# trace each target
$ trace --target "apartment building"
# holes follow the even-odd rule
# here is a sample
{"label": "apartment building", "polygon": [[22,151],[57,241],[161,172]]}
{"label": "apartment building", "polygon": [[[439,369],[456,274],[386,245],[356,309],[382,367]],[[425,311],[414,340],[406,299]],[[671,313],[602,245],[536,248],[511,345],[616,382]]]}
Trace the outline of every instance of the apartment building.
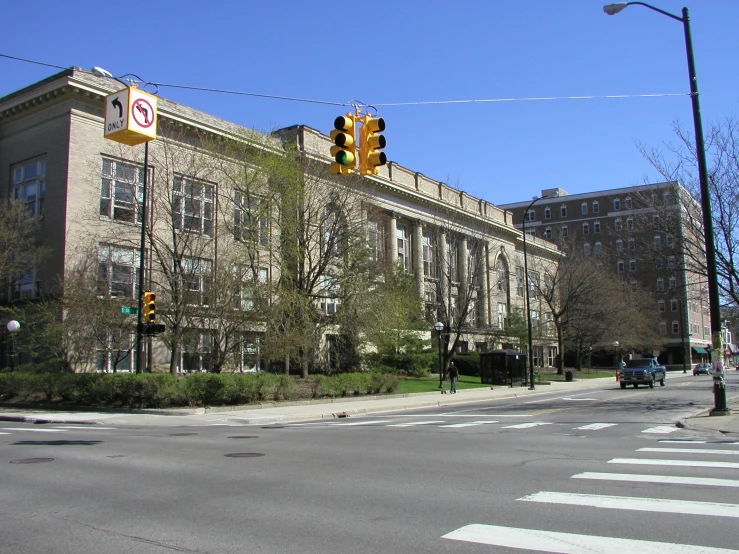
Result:
{"label": "apartment building", "polygon": [[[233,156],[240,148],[257,155],[291,151],[309,162],[310,179],[326,191],[357,189],[350,218],[364,222],[369,257],[414,276],[418,295],[425,303],[430,330],[436,320],[448,325],[464,311],[458,350],[508,348],[512,341],[504,333],[509,314],[524,307],[522,237],[511,212],[390,161],[377,175],[354,178],[351,187],[328,171],[331,140],[320,131],[299,124],[266,136],[160,97],[158,101],[159,136],[145,146],[127,146],[104,139],[104,102],[107,95],[124,88],[120,81],[72,67],[0,99],[0,188],[7,196],[26,203],[30,216],[39,218],[41,243],[51,252],[42,265],[11,281],[2,295],[5,303],[32,303],[53,293],[70,294],[72,280],[93,268],[98,298],[135,306],[138,298],[139,239],[143,220],[147,221],[145,247],[145,290],[156,290],[160,321],[168,324],[168,332],[150,342],[146,365],[157,370],[206,371],[213,366],[223,319],[243,316],[241,348],[222,364],[222,370],[240,371],[266,364],[260,350],[270,334],[262,321],[248,316],[257,303],[256,292],[268,291],[259,301],[272,302],[270,285],[291,265],[273,255],[284,239],[270,209],[263,210],[258,195],[249,197],[244,191],[244,167],[255,186],[265,186],[265,180]],[[130,355],[133,333],[112,347],[113,338],[97,340],[95,357],[77,366],[80,371],[135,370],[135,357]],[[227,291],[238,290],[238,300],[217,306],[213,274],[225,274],[243,266],[248,268]],[[540,365],[552,363],[557,350],[551,329],[541,324],[535,338],[535,361]],[[315,308],[328,318],[341,310],[342,292],[327,282],[315,297]],[[529,240],[528,256],[556,261],[558,248],[545,240]],[[325,249],[332,235],[329,229],[318,228],[316,250]],[[141,210],[145,179],[148,184],[146,214]],[[120,323],[127,329],[135,325],[135,315]],[[543,322],[547,320],[545,307],[534,305]],[[321,349],[328,351],[328,332],[321,339]],[[218,149],[223,143],[234,147],[226,154]],[[324,208],[333,202],[327,191]]]}
{"label": "apartment building", "polygon": [[660,355],[661,363],[679,365],[705,360],[708,354],[705,348],[711,345],[707,286],[699,274],[699,235],[700,207],[680,183],[665,182],[639,186],[568,195],[562,188],[541,190],[541,197],[532,206],[530,201],[503,205],[499,207],[513,212],[516,227],[522,230],[524,221],[527,234],[569,248],[580,248],[583,254],[598,259],[623,282],[625,295],[636,285],[654,294],[654,309],[665,346]]}

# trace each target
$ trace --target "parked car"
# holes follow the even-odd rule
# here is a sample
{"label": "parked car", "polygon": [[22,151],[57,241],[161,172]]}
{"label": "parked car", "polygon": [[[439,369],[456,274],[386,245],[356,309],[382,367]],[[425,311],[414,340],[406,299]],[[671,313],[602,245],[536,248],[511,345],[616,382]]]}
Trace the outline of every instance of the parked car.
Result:
{"label": "parked car", "polygon": [[710,375],[711,373],[712,367],[710,363],[698,363],[693,369],[693,376],[704,374],[705,375]]}
{"label": "parked car", "polygon": [[622,371],[620,377],[620,387],[623,389],[630,384],[637,388],[639,384],[647,385],[651,388],[654,388],[655,382],[659,382],[661,386],[665,386],[666,382],[666,370],[665,366],[659,364],[655,358],[634,358],[626,361],[626,366]]}

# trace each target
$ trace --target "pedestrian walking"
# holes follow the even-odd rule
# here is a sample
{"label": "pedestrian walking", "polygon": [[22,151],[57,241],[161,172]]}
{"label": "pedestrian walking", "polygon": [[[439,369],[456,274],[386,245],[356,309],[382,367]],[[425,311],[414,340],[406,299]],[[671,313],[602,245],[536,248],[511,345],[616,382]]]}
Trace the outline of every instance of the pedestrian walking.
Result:
{"label": "pedestrian walking", "polygon": [[451,392],[452,394],[456,393],[456,384],[459,373],[458,369],[452,361],[448,371],[451,383]]}

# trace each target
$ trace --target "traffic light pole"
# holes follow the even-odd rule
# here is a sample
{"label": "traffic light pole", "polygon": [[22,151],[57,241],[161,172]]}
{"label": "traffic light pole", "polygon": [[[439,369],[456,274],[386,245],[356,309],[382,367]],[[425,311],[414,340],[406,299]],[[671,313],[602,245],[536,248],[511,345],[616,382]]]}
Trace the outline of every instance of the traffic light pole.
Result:
{"label": "traffic light pole", "polygon": [[138,284],[138,310],[136,332],[136,373],[142,373],[145,364],[144,347],[143,320],[145,264],[145,248],[147,216],[147,195],[148,173],[148,161],[149,141],[145,142],[144,159],[143,196],[141,206],[141,229],[139,259],[140,263],[139,267]]}

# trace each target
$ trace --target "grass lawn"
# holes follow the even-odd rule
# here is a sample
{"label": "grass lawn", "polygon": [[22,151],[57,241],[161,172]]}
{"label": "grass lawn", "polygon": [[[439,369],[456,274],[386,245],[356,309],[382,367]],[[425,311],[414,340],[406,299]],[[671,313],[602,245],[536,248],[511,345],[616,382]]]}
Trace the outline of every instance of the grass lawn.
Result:
{"label": "grass lawn", "polygon": [[[429,392],[439,392],[439,379],[438,374],[426,377],[420,378],[401,378],[397,389],[394,393],[403,394]],[[580,372],[573,368],[567,368],[566,371],[572,371],[574,380],[609,377],[615,379],[615,368],[603,368],[599,369],[593,368],[583,368]],[[480,383],[480,377],[460,376],[457,382],[457,390],[485,387],[489,387],[490,385]],[[565,375],[556,375],[556,369],[552,368],[536,368],[535,372],[539,374],[538,379],[542,381],[565,381]],[[444,382],[444,389],[448,391],[450,387],[450,383],[447,378]]]}

